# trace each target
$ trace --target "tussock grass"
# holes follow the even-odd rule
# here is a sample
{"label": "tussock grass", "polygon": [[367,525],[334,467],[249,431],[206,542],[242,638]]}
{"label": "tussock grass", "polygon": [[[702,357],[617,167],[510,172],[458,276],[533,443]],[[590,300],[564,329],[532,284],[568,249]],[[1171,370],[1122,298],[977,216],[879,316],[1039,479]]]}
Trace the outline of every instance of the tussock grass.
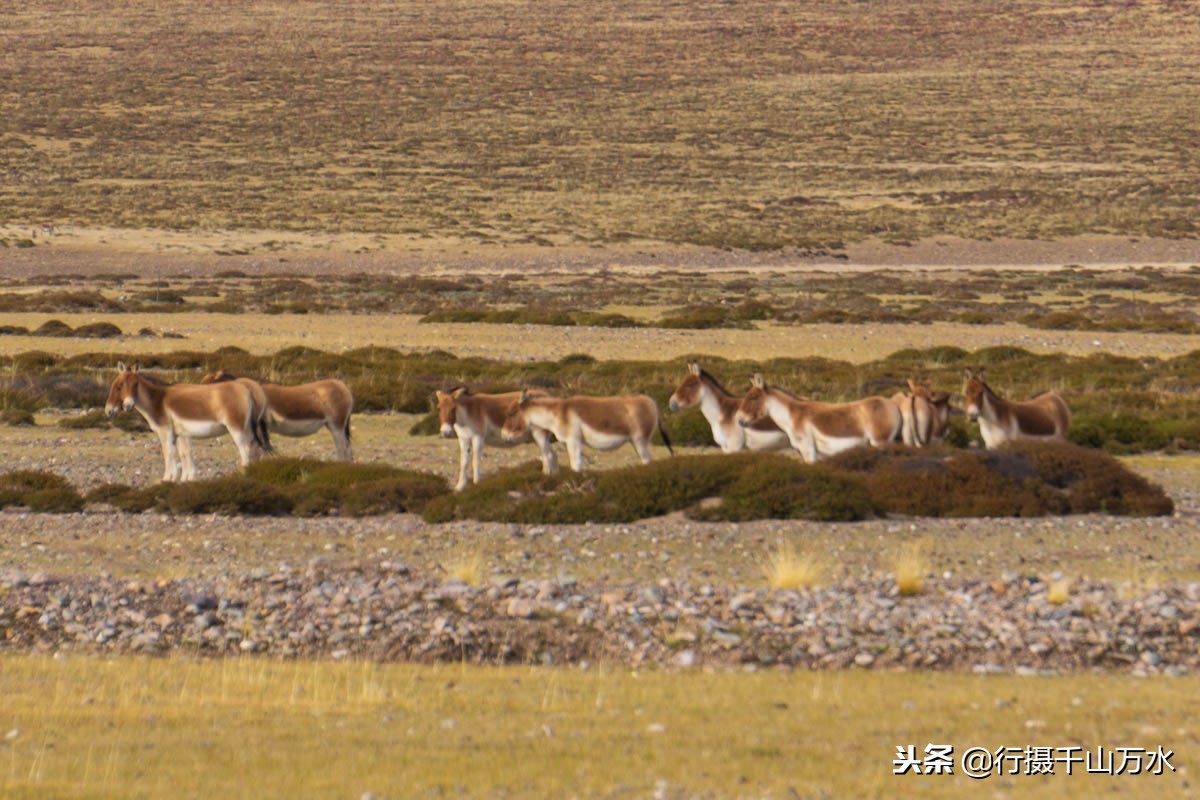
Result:
{"label": "tussock grass", "polygon": [[907,544],[901,548],[895,557],[894,567],[895,581],[897,589],[902,596],[912,596],[920,594],[924,591],[926,577],[930,570],[930,564],[925,543],[918,542]]}
{"label": "tussock grass", "polygon": [[450,553],[442,565],[447,578],[461,581],[471,587],[478,587],[482,586],[487,576],[487,566],[484,554],[481,549],[464,546],[460,546]]}
{"label": "tussock grass", "polygon": [[1070,599],[1073,583],[1072,579],[1064,576],[1051,580],[1047,588],[1047,601],[1053,605],[1061,605],[1065,603]]}
{"label": "tussock grass", "polygon": [[771,554],[763,568],[763,573],[768,585],[773,589],[788,590],[806,589],[819,586],[827,574],[828,568],[824,560],[818,556],[802,550],[794,544],[788,543],[780,546]]}

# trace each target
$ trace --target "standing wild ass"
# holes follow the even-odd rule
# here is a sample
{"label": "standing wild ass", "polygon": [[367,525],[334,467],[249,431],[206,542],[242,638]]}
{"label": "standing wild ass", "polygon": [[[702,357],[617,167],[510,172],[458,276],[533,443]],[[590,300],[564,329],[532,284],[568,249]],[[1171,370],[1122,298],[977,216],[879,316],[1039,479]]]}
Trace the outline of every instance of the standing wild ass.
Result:
{"label": "standing wild ass", "polygon": [[[316,433],[323,428],[328,429],[333,439],[337,460],[352,461],[350,423],[353,406],[353,396],[346,384],[336,379],[326,379],[294,386],[287,386],[261,381],[269,406],[270,430],[286,437],[305,437]],[[240,380],[223,369],[205,376],[201,383],[216,383]]]}
{"label": "standing wild ass", "polygon": [[[436,397],[441,434],[445,439],[457,435],[460,449],[459,477],[454,489],[459,492],[468,485],[468,460],[472,469],[472,480],[479,483],[482,452],[486,441],[501,445],[518,444],[507,440],[500,434],[508,409],[521,398],[521,391],[496,394],[473,394],[463,385],[449,392],[436,391]],[[527,436],[521,438],[519,442],[536,441],[540,450],[544,474],[551,474],[557,470],[556,456],[549,442],[549,434],[541,428],[530,428]]]}
{"label": "standing wild ass", "polygon": [[979,422],[981,435],[987,448],[995,448],[1009,441],[1026,438],[1041,439],[1064,439],[1070,424],[1070,412],[1064,400],[1053,390],[1043,391],[1027,401],[1009,401],[997,395],[985,382],[985,368],[964,371],[964,385],[965,411],[970,420]]}
{"label": "standing wild ass", "polygon": [[765,417],[769,417],[786,433],[793,448],[799,451],[805,461],[811,463],[821,456],[832,455],[866,443],[876,446],[893,441],[899,435],[902,422],[900,410],[892,400],[881,397],[871,397],[849,403],[830,403],[802,400],[785,391],[767,385],[761,375],[754,375],[750,390],[740,403],[736,418],[740,425],[748,426]]}
{"label": "standing wild ass", "polygon": [[903,418],[902,431],[902,440],[905,445],[923,447],[940,442],[944,437],[949,427],[950,409],[949,401],[950,394],[943,391],[934,391],[928,382],[918,382],[908,378],[909,392],[898,392],[891,397],[900,409]]}
{"label": "standing wild ass", "polygon": [[263,445],[258,439],[255,421],[258,415],[253,394],[247,386],[234,382],[216,385],[166,384],[141,374],[138,366],[129,367],[120,362],[117,376],[111,385],[105,408],[107,416],[113,416],[120,410],[138,410],[160,439],[164,461],[164,481],[191,480],[196,476],[190,445],[190,438],[212,438],[228,432],[237,446],[243,467],[252,460],[254,444]]}
{"label": "standing wild ass", "polygon": [[736,417],[740,399],[726,390],[716,378],[701,368],[698,363],[689,363],[687,376],[672,395],[669,401],[670,410],[676,412],[699,405],[701,412],[711,427],[714,440],[727,454],[747,449],[756,451],[784,449],[790,446],[789,438],[769,417],[765,417],[745,427],[737,424]]}
{"label": "standing wild ass", "polygon": [[652,399],[644,395],[608,397],[575,396],[564,398],[537,396],[525,390],[509,408],[502,426],[502,434],[510,440],[518,439],[529,429],[541,429],[552,434],[566,445],[571,468],[578,473],[583,469],[582,448],[584,444],[599,450],[612,450],[627,442],[631,442],[644,464],[652,461],[648,443],[655,430],[659,431],[669,452],[674,455],[670,441],[662,427],[658,408]]}

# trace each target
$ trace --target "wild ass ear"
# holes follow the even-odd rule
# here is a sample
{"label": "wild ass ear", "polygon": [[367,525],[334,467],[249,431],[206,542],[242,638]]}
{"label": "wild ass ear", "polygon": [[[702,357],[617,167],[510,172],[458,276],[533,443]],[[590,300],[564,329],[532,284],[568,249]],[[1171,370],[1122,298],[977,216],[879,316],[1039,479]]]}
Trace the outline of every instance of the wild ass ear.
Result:
{"label": "wild ass ear", "polygon": [[909,377],[906,382],[911,392],[916,393],[918,390],[919,385],[917,381]]}
{"label": "wild ass ear", "polygon": [[450,394],[455,400],[462,396],[469,394],[468,386],[463,385],[454,389]]}
{"label": "wild ass ear", "polygon": [[935,405],[940,405],[948,402],[951,396],[950,393],[938,390],[931,393],[929,401]]}
{"label": "wild ass ear", "polygon": [[128,368],[124,361],[119,361],[116,368],[119,373],[123,373],[127,371]]}
{"label": "wild ass ear", "polygon": [[975,377],[975,373],[972,368],[966,367],[968,368],[964,368],[963,375],[964,380],[970,381]]}
{"label": "wild ass ear", "polygon": [[528,388],[523,388],[519,401],[519,406],[524,407],[527,403],[530,398],[530,393]]}
{"label": "wild ass ear", "polygon": [[130,370],[131,372],[137,374],[140,370],[140,363],[135,363]]}
{"label": "wild ass ear", "polygon": [[977,371],[977,377],[981,382],[985,382],[985,375],[986,367],[980,367]]}
{"label": "wild ass ear", "polygon": [[752,376],[751,383],[753,387],[760,390],[765,389],[765,381],[762,375],[757,373]]}
{"label": "wild ass ear", "polygon": [[690,374],[694,376],[699,377],[701,373],[701,369],[700,365],[696,362],[690,362],[687,366]]}

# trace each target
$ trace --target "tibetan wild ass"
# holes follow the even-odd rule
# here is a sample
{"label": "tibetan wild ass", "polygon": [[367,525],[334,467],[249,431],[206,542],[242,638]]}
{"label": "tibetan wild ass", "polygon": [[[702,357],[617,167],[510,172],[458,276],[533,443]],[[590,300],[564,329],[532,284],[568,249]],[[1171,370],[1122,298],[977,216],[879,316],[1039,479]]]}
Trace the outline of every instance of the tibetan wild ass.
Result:
{"label": "tibetan wild ass", "polygon": [[918,382],[908,378],[909,392],[898,392],[890,398],[900,409],[903,417],[902,440],[905,445],[923,447],[938,443],[944,438],[949,427],[950,409],[950,394],[943,391],[934,391],[928,382]]}
{"label": "tibetan wild ass", "polygon": [[251,390],[243,384],[232,382],[217,385],[167,384],[140,373],[139,366],[128,367],[122,362],[108,394],[105,410],[109,417],[121,410],[138,410],[159,437],[164,459],[164,481],[191,480],[196,476],[190,445],[191,438],[212,438],[228,432],[237,446],[243,467],[252,460],[254,444],[263,445],[257,438],[256,421],[257,411]]}
{"label": "tibetan wild ass", "polygon": [[[336,379],[325,379],[295,386],[287,386],[266,382],[260,382],[268,400],[270,428],[272,432],[289,437],[305,437],[316,433],[323,428],[328,429],[333,439],[336,458],[342,461],[352,461],[350,423],[353,406],[353,396],[346,384]],[[215,383],[239,380],[225,370],[205,375],[201,383]]]}
{"label": "tibetan wild ass", "polygon": [[755,375],[750,390],[741,402],[736,417],[739,424],[746,426],[768,416],[786,433],[793,448],[799,451],[805,462],[812,463],[822,456],[832,455],[863,444],[878,446],[895,440],[899,434],[902,421],[900,410],[892,400],[881,397],[871,397],[849,403],[826,403],[799,399],[787,392],[767,385],[761,375]]}
{"label": "tibetan wild ass", "polygon": [[746,427],[737,424],[736,417],[740,398],[727,391],[715,377],[701,368],[698,363],[689,363],[687,376],[672,395],[669,401],[670,411],[677,412],[699,405],[701,412],[711,427],[714,440],[727,454],[747,449],[755,451],[776,450],[790,447],[789,437],[767,416]]}
{"label": "tibetan wild ass", "polygon": [[435,391],[441,434],[445,438],[457,436],[460,449],[459,477],[454,489],[459,492],[468,485],[468,461],[471,467],[471,478],[476,483],[480,481],[481,460],[485,442],[508,445],[535,440],[540,450],[544,474],[553,474],[557,468],[556,457],[549,441],[549,434],[543,429],[533,428],[518,442],[509,442],[500,434],[508,408],[521,399],[521,392],[494,394],[473,394],[463,385],[449,392]]}
{"label": "tibetan wild ass", "polygon": [[985,382],[985,369],[964,370],[964,385],[965,411],[970,420],[979,422],[981,435],[987,448],[995,448],[1006,442],[1021,439],[1064,439],[1070,425],[1070,411],[1060,395],[1051,390],[1045,391],[1024,402],[1006,400],[997,395]]}
{"label": "tibetan wild ass", "polygon": [[502,428],[503,435],[510,440],[522,437],[528,428],[539,428],[549,432],[566,445],[571,469],[581,473],[583,466],[582,450],[584,444],[599,450],[612,450],[627,442],[631,442],[644,464],[652,461],[648,443],[655,430],[659,432],[669,452],[674,455],[670,441],[662,427],[658,408],[652,399],[644,395],[609,397],[574,396],[566,398],[535,396],[527,390],[508,409]]}

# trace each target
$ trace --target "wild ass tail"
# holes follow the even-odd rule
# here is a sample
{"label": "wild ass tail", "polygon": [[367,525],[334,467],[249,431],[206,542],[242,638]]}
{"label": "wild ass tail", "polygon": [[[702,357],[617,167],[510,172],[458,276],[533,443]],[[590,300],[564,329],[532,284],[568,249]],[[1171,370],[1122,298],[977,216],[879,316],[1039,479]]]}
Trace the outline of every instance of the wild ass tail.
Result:
{"label": "wild ass tail", "polygon": [[264,453],[274,453],[273,446],[270,439],[268,418],[264,415],[254,422],[253,428],[254,438],[256,443]]}
{"label": "wild ass tail", "polygon": [[672,444],[665,430],[662,425],[661,418],[657,424],[659,434],[668,450],[669,453],[673,458],[674,454]]}

